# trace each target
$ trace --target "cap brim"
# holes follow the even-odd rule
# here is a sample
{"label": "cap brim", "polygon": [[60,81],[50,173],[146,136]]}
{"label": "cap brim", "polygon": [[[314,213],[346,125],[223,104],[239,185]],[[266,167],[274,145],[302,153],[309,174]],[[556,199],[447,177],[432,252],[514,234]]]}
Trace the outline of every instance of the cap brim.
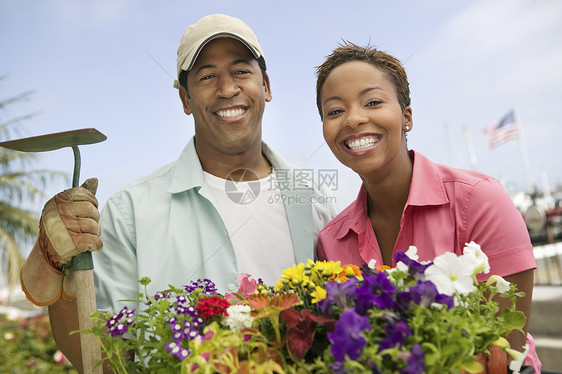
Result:
{"label": "cap brim", "polygon": [[[241,37],[233,33],[221,32],[210,36],[198,43],[199,44],[198,48],[194,51],[193,56],[189,56],[181,67],[183,70],[190,71],[195,63],[200,53],[207,44],[212,40],[224,37],[236,39],[242,43],[249,49],[256,59],[262,56],[259,50],[247,42]],[[188,61],[189,61],[189,65],[185,66]]]}

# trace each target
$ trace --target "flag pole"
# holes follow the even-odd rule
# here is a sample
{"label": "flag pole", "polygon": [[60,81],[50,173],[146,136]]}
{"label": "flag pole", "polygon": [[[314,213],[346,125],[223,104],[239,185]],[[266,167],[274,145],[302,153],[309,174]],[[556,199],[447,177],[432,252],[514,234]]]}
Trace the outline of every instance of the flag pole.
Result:
{"label": "flag pole", "polygon": [[465,126],[464,125],[463,130],[464,136],[467,149],[472,170],[477,171],[477,160],[472,141],[470,133],[467,127]]}
{"label": "flag pole", "polygon": [[526,176],[528,192],[532,193],[534,189],[532,176],[531,174],[530,163],[523,131],[519,118],[514,108],[513,110],[514,116],[519,135],[519,143],[521,155]]}

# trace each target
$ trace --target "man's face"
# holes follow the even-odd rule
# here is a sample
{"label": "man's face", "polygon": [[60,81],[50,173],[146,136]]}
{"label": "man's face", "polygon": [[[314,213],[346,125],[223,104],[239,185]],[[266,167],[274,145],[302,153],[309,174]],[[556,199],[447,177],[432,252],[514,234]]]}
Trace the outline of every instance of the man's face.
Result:
{"label": "man's face", "polygon": [[192,69],[188,74],[188,87],[189,97],[184,89],[179,90],[186,114],[194,114],[196,145],[199,157],[212,157],[242,154],[257,147],[261,148],[261,123],[265,105],[272,98],[267,74],[264,78],[257,61],[248,49],[240,42],[231,38],[221,38],[209,42],[200,53]]}

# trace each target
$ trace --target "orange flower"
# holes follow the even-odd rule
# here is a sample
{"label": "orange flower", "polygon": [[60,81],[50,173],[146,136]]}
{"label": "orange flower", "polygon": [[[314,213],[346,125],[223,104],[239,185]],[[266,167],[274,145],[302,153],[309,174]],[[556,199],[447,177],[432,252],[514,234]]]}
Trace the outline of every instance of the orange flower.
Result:
{"label": "orange flower", "polygon": [[362,280],[363,279],[361,270],[358,266],[351,264],[347,264],[342,266],[343,270],[339,273],[331,276],[329,281],[336,281],[340,283],[343,283],[347,281],[350,277],[354,277],[360,280]]}

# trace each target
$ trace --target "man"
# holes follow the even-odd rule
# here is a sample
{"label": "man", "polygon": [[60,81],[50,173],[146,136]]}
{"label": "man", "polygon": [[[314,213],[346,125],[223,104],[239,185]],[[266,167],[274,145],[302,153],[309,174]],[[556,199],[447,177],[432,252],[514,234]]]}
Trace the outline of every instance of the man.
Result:
{"label": "man", "polygon": [[67,334],[78,328],[76,306],[61,270],[77,252],[101,249],[100,228],[105,250],[94,253],[96,295],[98,310],[117,312],[124,306],[135,308],[137,304],[118,301],[136,299],[141,277],[150,277],[149,293],[164,290],[169,284],[180,286],[192,280],[207,278],[215,282],[220,292],[234,292],[238,289],[237,274],[244,272],[271,283],[277,280],[283,269],[313,257],[316,238],[320,230],[337,213],[333,201],[315,181],[291,166],[261,140],[263,110],[272,97],[263,52],[253,31],[239,19],[217,14],[204,17],[185,31],[178,49],[178,80],[175,84],[186,114],[194,117],[195,135],[177,161],[133,183],[110,198],[103,210],[99,226],[93,185],[65,191],[48,202],[43,212],[39,239],[22,270],[22,286],[31,300],[38,304],[49,305],[52,329],[59,346],[80,371],[80,348],[78,336]]}

